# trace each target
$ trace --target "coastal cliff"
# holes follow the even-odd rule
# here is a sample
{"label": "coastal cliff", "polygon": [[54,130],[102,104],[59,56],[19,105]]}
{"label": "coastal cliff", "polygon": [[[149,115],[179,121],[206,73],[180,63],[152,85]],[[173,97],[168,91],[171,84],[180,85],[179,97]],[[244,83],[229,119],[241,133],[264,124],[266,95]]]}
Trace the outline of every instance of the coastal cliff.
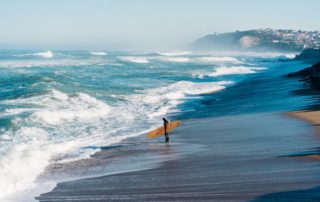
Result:
{"label": "coastal cliff", "polygon": [[207,51],[223,50],[224,51],[283,51],[288,52],[297,51],[299,52],[306,49],[311,48],[320,48],[320,33],[317,31],[304,31],[268,29],[257,29],[255,30],[239,31],[219,34],[219,33],[210,34],[203,37],[197,40],[190,45],[190,48],[194,50]]}

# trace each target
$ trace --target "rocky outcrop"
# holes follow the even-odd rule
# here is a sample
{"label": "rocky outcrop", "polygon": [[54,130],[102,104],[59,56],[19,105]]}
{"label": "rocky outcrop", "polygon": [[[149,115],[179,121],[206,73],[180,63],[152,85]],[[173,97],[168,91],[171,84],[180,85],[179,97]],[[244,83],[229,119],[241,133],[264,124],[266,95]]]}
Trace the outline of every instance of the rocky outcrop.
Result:
{"label": "rocky outcrop", "polygon": [[310,67],[304,69],[300,71],[288,74],[288,77],[301,78],[303,82],[304,81],[307,82],[313,88],[317,90],[320,90],[320,63],[316,63],[318,64],[315,64]]}
{"label": "rocky outcrop", "polygon": [[320,49],[308,49],[304,50],[301,54],[298,55],[293,59],[301,61],[308,63],[313,63],[311,64],[319,63],[320,61]]}

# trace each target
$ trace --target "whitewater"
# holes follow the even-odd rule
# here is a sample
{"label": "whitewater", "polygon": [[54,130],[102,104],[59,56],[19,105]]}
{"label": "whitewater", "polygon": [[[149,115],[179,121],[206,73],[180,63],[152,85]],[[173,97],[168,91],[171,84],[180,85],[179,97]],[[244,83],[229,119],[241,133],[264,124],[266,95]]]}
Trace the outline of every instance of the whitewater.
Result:
{"label": "whitewater", "polygon": [[154,54],[122,52],[72,51],[0,51],[0,155],[0,201],[9,201],[32,194],[39,193],[47,186],[49,190],[59,181],[66,180],[68,176],[40,178],[50,165],[58,163],[62,164],[88,158],[97,150],[85,148],[92,147],[98,148],[118,143],[127,138],[142,135],[161,124],[161,117],[169,117],[191,109],[185,105],[189,103],[198,104],[205,95],[218,92],[236,84],[251,75],[265,71],[273,64],[272,60],[286,56],[266,57],[271,62],[267,62],[265,57],[235,56],[196,55],[189,51],[179,52],[161,52]]}

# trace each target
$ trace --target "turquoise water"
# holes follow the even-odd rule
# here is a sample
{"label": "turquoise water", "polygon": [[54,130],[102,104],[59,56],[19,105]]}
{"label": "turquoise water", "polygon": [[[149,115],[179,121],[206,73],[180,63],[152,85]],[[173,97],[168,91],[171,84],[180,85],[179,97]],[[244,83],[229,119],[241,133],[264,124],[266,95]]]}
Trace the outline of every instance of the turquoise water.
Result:
{"label": "turquoise water", "polygon": [[[280,62],[280,58],[287,58],[282,55],[248,56],[222,56],[193,54],[189,52],[145,53],[115,52],[63,51],[0,51],[0,184],[0,199],[34,186],[37,178],[52,162],[64,163],[88,157],[93,151],[80,148],[105,146],[115,144],[126,138],[140,135],[161,124],[162,116],[184,118],[223,115],[238,113],[268,110],[292,109],[299,106],[300,98],[291,97],[283,92],[288,92],[287,87],[294,88],[295,82],[290,87],[283,83],[281,77],[287,71],[295,70],[304,67],[299,63]],[[274,91],[274,85],[282,86],[279,91]],[[267,85],[261,82],[261,77],[265,77]],[[257,90],[257,86],[261,86],[261,91]],[[283,68],[290,65],[292,69]]]}

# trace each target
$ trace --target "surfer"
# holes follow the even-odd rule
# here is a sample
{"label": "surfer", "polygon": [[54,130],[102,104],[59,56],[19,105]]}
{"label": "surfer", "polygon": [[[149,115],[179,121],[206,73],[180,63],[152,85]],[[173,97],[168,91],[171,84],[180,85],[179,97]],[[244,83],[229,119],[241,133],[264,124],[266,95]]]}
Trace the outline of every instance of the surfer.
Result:
{"label": "surfer", "polygon": [[163,118],[164,123],[165,135],[165,143],[168,143],[169,142],[169,138],[167,130],[167,126],[169,123],[169,121],[165,118]]}

